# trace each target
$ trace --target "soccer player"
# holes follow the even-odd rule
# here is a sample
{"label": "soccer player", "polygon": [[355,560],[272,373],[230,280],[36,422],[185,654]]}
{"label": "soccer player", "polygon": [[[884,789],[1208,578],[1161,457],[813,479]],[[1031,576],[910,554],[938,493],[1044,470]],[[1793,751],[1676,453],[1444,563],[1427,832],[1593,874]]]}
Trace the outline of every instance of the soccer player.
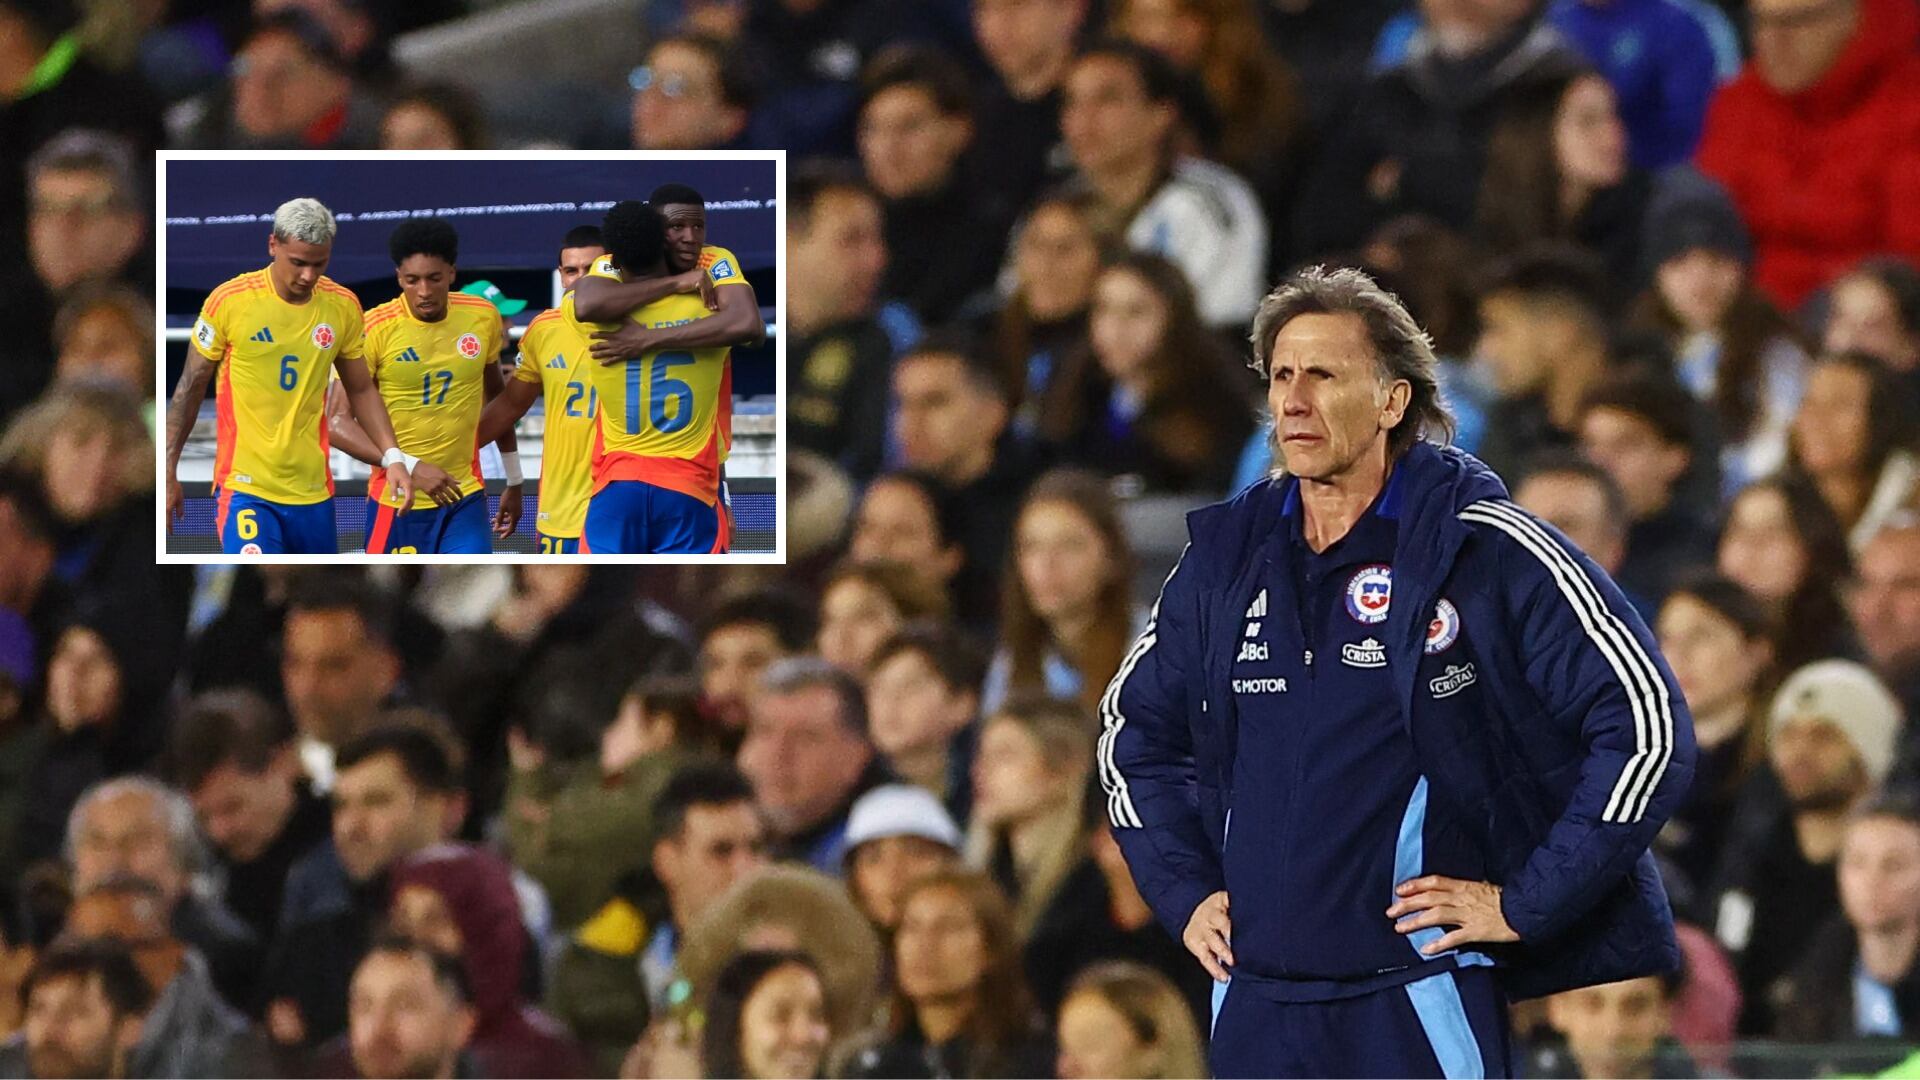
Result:
{"label": "soccer player", "polygon": [[[411,499],[414,514],[400,518],[409,501],[377,475],[369,485],[368,553],[490,554],[486,497],[480,470],[476,429],[483,403],[502,391],[504,379],[498,361],[505,337],[501,315],[489,300],[451,290],[456,273],[458,238],[452,226],[440,218],[408,220],[394,229],[389,245],[402,295],[365,313],[366,354],[381,395],[391,412],[400,447],[425,470]],[[522,477],[513,436],[510,431],[498,439],[508,483],[493,527],[502,536],[509,534],[520,517]],[[334,433],[342,449],[364,461],[369,448],[351,422],[335,413]]]}
{"label": "soccer player", "polygon": [[[518,363],[503,392],[487,404],[479,420],[477,440],[482,445],[512,431],[513,426],[543,393],[548,403],[541,460],[540,494],[536,522],[541,554],[577,554],[592,485],[592,449],[599,397],[590,380],[590,341],[557,307],[536,315],[521,338]],[[558,269],[563,287],[569,290],[605,252],[598,226],[579,226],[567,232],[558,255]]]}
{"label": "soccer player", "polygon": [[193,330],[193,345],[167,413],[167,510],[169,522],[182,516],[182,491],[176,476],[178,462],[213,374],[219,371],[214,486],[218,493],[216,525],[225,554],[335,553],[337,549],[325,401],[330,365],[344,388],[343,402],[360,418],[364,447],[381,483],[411,500],[414,484],[381,397],[364,360],[361,307],[353,292],[323,276],[338,227],[331,212],[315,199],[295,198],[277,207],[269,239],[269,267],[232,278],[209,294]]}

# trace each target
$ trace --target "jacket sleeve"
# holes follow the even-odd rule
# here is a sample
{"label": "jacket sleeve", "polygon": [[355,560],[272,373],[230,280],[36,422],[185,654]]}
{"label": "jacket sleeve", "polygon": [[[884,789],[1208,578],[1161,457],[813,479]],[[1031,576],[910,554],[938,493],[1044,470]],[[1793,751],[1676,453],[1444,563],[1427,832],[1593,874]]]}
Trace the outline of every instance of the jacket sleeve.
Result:
{"label": "jacket sleeve", "polygon": [[1194,909],[1209,895],[1226,887],[1219,858],[1204,829],[1198,804],[1197,777],[1188,708],[1194,681],[1203,678],[1196,645],[1197,607],[1186,551],[1165,584],[1146,628],[1129,650],[1099,703],[1103,730],[1097,748],[1099,775],[1107,796],[1109,821],[1141,894],[1170,933],[1180,939]]}
{"label": "jacket sleeve", "polygon": [[1526,941],[1550,939],[1579,919],[1626,876],[1685,795],[1693,771],[1694,741],[1685,702],[1648,629],[1606,573],[1554,531],[1507,502],[1478,504],[1461,515],[1492,536],[1498,555],[1497,584],[1526,681],[1546,711],[1535,722],[1557,728],[1561,737],[1576,739],[1583,752],[1569,800],[1538,845],[1504,886],[1501,905],[1509,925]]}

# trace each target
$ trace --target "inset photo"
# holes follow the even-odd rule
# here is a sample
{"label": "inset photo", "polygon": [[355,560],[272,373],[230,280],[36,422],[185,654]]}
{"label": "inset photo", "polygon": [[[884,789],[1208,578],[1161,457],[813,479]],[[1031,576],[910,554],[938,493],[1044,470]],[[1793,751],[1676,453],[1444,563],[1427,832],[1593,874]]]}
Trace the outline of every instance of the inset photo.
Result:
{"label": "inset photo", "polygon": [[159,562],[376,561],[391,556],[447,561],[601,558],[631,562],[783,562],[784,382],[780,328],[783,155],[777,152],[627,153],[554,158],[551,150],[510,153],[205,151],[159,155],[160,392],[166,423],[158,461]]}

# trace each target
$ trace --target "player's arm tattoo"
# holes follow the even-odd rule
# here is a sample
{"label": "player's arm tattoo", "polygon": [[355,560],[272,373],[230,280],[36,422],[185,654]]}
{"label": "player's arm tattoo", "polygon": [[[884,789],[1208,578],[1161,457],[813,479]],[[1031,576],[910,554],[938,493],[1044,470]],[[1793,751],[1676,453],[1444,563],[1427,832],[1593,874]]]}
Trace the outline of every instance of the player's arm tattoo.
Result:
{"label": "player's arm tattoo", "polygon": [[166,443],[168,475],[172,475],[198,417],[208,385],[217,366],[193,349],[188,349],[186,359],[186,365],[168,405]]}

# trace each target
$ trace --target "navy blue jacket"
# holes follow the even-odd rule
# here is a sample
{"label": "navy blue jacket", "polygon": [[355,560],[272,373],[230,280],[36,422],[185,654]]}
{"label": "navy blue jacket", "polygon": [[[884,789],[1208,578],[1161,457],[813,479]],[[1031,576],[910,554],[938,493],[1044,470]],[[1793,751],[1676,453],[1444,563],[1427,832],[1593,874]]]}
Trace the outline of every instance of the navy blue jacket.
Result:
{"label": "navy blue jacket", "polygon": [[[1680,962],[1668,900],[1647,847],[1689,787],[1694,755],[1690,715],[1651,634],[1611,580],[1557,531],[1515,507],[1499,477],[1462,451],[1418,442],[1395,463],[1404,489],[1392,571],[1396,594],[1378,636],[1422,773],[1434,791],[1429,828],[1458,831],[1480,849],[1519,944],[1475,947],[1494,959],[1508,994],[1516,999],[1674,970]],[[1190,544],[1163,589],[1149,625],[1128,653],[1103,698],[1099,766],[1116,835],[1141,891],[1164,926],[1178,938],[1201,900],[1226,887],[1222,861],[1227,815],[1237,801],[1278,797],[1273,789],[1233,791],[1238,717],[1231,673],[1244,616],[1258,591],[1275,583],[1256,556],[1278,527],[1294,480],[1262,480],[1230,500],[1188,514]],[[1467,721],[1415,689],[1430,619],[1443,590],[1475,632],[1466,643],[1491,714]],[[1235,952],[1236,963],[1253,971],[1285,969],[1281,959]],[[1263,903],[1261,889],[1238,889],[1233,910]],[[1291,838],[1291,843],[1343,844],[1343,837],[1318,834]],[[1273,594],[1269,611],[1287,610],[1296,598]],[[1276,884],[1289,867],[1270,862],[1265,870]]]}

